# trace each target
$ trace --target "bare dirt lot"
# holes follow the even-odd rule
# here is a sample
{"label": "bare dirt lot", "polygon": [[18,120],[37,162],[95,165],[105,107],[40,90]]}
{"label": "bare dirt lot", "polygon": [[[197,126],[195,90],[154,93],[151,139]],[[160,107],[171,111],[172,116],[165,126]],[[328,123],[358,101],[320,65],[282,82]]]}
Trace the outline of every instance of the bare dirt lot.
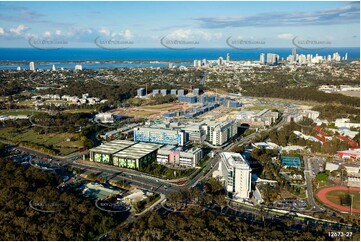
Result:
{"label": "bare dirt lot", "polygon": [[360,97],[360,92],[358,91],[341,91],[343,92],[338,92],[340,93],[347,96],[356,97]]}
{"label": "bare dirt lot", "polygon": [[157,105],[149,106],[144,106],[128,108],[119,108],[113,112],[114,114],[124,116],[129,116],[137,118],[158,118],[162,116],[163,114],[171,111],[182,110],[185,108],[188,108],[192,106],[192,105],[174,102],[175,103],[170,103]]}

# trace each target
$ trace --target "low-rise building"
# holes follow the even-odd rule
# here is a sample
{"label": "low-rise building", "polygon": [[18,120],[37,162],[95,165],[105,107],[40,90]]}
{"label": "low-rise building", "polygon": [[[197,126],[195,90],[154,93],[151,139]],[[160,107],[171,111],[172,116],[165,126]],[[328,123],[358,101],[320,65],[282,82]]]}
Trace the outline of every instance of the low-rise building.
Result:
{"label": "low-rise building", "polygon": [[143,143],[135,143],[131,141],[123,140],[113,140],[113,141],[106,143],[94,148],[90,149],[90,161],[112,165],[119,167],[124,167],[132,169],[138,169],[143,166],[156,159],[157,150],[163,145]]}
{"label": "low-rise building", "polygon": [[331,172],[339,169],[339,164],[330,162],[326,162],[325,170],[329,170]]}
{"label": "low-rise building", "polygon": [[321,112],[310,110],[303,110],[303,114],[302,112],[303,116],[304,116],[313,120],[315,120],[319,117],[320,113]]}
{"label": "low-rise building", "polygon": [[182,89],[178,89],[177,94],[177,95],[182,96],[186,95],[187,94],[186,90]]}
{"label": "low-rise building", "polygon": [[138,169],[146,165],[150,162],[156,159],[157,150],[163,145],[144,143],[138,143],[121,150],[113,155],[113,165],[115,166],[124,167],[132,169]]}
{"label": "low-rise building", "polygon": [[196,147],[186,150],[181,149],[183,148],[172,146],[165,146],[158,150],[157,155],[157,162],[160,164],[170,164],[176,166],[185,167],[189,167],[193,168],[199,163],[203,156],[203,151],[199,148],[194,148]]}
{"label": "low-rise building", "polygon": [[254,111],[241,111],[237,114],[236,119],[243,123],[247,123],[251,125],[258,126],[269,126],[275,123],[279,116],[279,113],[266,109],[263,110],[258,112]]}
{"label": "low-rise building", "polygon": [[203,104],[214,103],[216,102],[216,96],[212,95],[202,95],[200,98],[200,100]]}
{"label": "low-rise building", "polygon": [[141,88],[137,89],[137,96],[140,97],[145,96],[146,95],[146,91],[145,88]]}
{"label": "low-rise building", "polygon": [[352,158],[359,159],[360,157],[360,149],[349,149],[351,150],[337,151],[338,156],[343,159],[348,159]]}
{"label": "low-rise building", "polygon": [[191,103],[197,103],[198,101],[198,100],[197,96],[190,95],[184,96],[179,95],[178,98],[178,102]]}
{"label": "low-rise building", "polygon": [[112,141],[93,148],[89,150],[90,152],[90,161],[91,161],[108,164],[113,164],[113,155],[121,150],[122,150],[129,147],[134,144],[134,142],[125,140],[114,140]]}
{"label": "low-rise building", "polygon": [[164,97],[166,95],[169,94],[168,90],[166,89],[161,89],[160,92]]}
{"label": "low-rise building", "polygon": [[335,122],[335,126],[338,128],[358,128],[360,127],[360,123],[352,123],[351,124],[350,119],[346,118],[342,118],[340,119],[336,119]]}
{"label": "low-rise building", "polygon": [[113,123],[114,121],[114,115],[111,113],[99,113],[95,115],[95,120],[102,123]]}
{"label": "low-rise building", "polygon": [[198,88],[194,88],[193,90],[193,94],[196,95],[200,95],[200,89]]}
{"label": "low-rise building", "polygon": [[225,99],[222,101],[222,105],[225,107],[230,108],[238,108],[242,106],[242,104],[238,101],[229,99]]}

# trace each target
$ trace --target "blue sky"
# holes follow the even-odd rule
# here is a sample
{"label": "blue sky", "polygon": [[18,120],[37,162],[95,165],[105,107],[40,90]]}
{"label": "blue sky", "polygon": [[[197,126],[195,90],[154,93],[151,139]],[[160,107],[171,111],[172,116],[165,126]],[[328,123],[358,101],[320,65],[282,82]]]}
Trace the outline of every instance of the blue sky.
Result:
{"label": "blue sky", "polygon": [[164,37],[169,40],[176,40],[197,41],[197,47],[227,47],[227,39],[248,40],[262,42],[263,47],[290,47],[294,38],[305,40],[328,41],[327,43],[336,47],[359,47],[360,39],[360,2],[331,2],[0,2],[0,47],[31,47],[28,40],[56,40],[66,42],[66,47],[78,47],[97,48],[95,42],[101,40],[124,41],[133,47],[162,47],[160,40]]}

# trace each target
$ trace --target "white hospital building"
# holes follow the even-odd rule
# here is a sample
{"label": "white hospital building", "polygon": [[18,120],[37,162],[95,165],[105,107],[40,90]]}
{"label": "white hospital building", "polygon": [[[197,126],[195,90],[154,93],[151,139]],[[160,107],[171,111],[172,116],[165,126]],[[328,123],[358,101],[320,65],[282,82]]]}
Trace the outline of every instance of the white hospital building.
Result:
{"label": "white hospital building", "polygon": [[244,159],[242,155],[238,153],[227,152],[223,152],[219,154],[221,158],[219,168],[222,175],[226,190],[234,199],[248,199],[250,195],[251,191],[251,179],[252,171],[247,160]]}

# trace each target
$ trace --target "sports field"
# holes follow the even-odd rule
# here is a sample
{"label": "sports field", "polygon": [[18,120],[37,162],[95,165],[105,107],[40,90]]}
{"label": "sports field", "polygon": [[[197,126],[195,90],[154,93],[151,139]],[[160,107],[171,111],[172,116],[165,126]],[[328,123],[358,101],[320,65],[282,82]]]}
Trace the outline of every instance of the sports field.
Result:
{"label": "sports field", "polygon": [[334,190],[336,191],[331,191],[326,194],[327,199],[334,203],[339,204],[342,197],[348,196],[353,196],[353,208],[358,209],[360,208],[360,192],[358,191],[352,191]]}
{"label": "sports field", "polygon": [[320,201],[326,205],[327,205],[337,210],[345,212],[350,212],[351,204],[352,202],[352,212],[355,213],[360,213],[360,188],[354,187],[338,186],[334,186],[336,187],[330,187],[324,188],[317,192],[317,196]]}

